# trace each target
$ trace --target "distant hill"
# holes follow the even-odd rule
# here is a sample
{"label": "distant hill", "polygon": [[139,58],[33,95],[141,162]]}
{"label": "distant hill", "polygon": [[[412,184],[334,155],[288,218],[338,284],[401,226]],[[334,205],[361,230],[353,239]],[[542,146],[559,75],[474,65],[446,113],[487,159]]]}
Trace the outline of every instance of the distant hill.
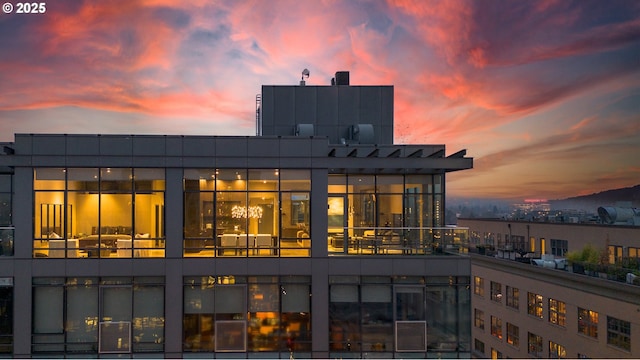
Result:
{"label": "distant hill", "polygon": [[632,207],[640,208],[640,185],[636,185],[636,186],[624,188],[608,190],[588,195],[580,196],[557,200],[550,200],[549,202],[552,210],[576,209],[596,212],[598,207],[603,206],[616,206],[618,203],[623,202],[630,203]]}

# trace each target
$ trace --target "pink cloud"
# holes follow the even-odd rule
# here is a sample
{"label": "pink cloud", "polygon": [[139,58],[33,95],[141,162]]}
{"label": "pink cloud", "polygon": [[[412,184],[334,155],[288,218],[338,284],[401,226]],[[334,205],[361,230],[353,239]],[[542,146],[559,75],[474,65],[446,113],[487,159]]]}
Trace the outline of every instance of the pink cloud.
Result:
{"label": "pink cloud", "polygon": [[[395,136],[401,143],[444,143],[451,152],[467,147],[472,157],[477,153],[474,191],[489,191],[480,183],[518,165],[519,160],[542,167],[545,156],[564,160],[596,156],[608,144],[638,130],[624,113],[607,116],[599,111],[617,101],[618,94],[637,94],[637,50],[640,27],[637,4],[622,1],[613,7],[602,2],[541,1],[537,2],[478,1],[428,1],[390,0],[385,2],[315,1],[241,1],[233,2],[148,0],[101,2],[57,2],[47,17],[33,18],[18,36],[20,46],[11,46],[12,52],[0,54],[0,111],[19,110],[41,114],[44,110],[75,106],[88,111],[112,112],[115,125],[134,115],[141,131],[176,118],[189,120],[172,131],[234,121],[238,124],[230,127],[239,132],[253,124],[255,95],[263,84],[296,84],[303,68],[311,69],[310,85],[328,85],[335,71],[350,70],[353,85],[386,84],[395,85]],[[607,149],[616,154],[640,149],[618,144]],[[589,98],[588,110],[581,111],[573,105],[582,97]],[[543,180],[520,179],[529,185]],[[518,185],[502,184],[512,192]],[[590,177],[595,178],[602,173],[595,169]],[[547,185],[560,192],[561,185]]]}

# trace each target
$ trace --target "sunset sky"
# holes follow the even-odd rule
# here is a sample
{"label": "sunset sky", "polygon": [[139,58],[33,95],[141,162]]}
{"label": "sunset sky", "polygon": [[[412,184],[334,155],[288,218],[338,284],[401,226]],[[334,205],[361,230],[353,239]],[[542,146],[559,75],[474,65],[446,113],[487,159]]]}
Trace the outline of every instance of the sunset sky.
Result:
{"label": "sunset sky", "polygon": [[262,85],[297,85],[304,67],[310,70],[307,85],[328,85],[335,71],[350,71],[351,85],[395,85],[395,142],[402,144],[447,144],[447,155],[467,148],[467,155],[474,158],[474,169],[451,174],[446,178],[449,196],[512,199],[539,198],[556,199],[640,184],[640,0],[518,1],[485,0],[285,1],[56,0],[45,1],[45,14],[17,14],[15,0],[2,0],[14,4],[13,13],[0,12],[0,142],[12,142],[16,133],[163,134],[204,135],[255,135],[255,98]]}

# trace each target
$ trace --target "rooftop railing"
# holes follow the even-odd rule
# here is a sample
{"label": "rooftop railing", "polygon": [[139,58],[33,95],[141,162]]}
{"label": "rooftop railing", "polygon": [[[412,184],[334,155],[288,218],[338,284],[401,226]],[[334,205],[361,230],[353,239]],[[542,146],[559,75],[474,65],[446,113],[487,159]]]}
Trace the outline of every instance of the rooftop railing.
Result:
{"label": "rooftop railing", "polygon": [[625,258],[631,261],[614,264],[597,264],[580,261],[570,261],[563,257],[556,257],[533,252],[528,252],[513,250],[496,249],[489,245],[476,245],[469,248],[469,252],[487,256],[499,259],[509,260],[561,271],[567,271],[576,274],[635,285],[640,285],[640,261],[633,259]]}
{"label": "rooftop railing", "polygon": [[329,253],[335,255],[438,255],[467,254],[469,244],[469,228],[445,226],[447,227],[347,227],[330,230],[328,234],[328,243]]}

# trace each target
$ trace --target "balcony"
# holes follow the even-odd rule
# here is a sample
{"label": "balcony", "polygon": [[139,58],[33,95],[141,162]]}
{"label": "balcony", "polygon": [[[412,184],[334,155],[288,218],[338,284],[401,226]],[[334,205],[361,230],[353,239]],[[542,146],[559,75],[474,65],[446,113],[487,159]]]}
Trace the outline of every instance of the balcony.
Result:
{"label": "balcony", "polygon": [[398,255],[459,255],[468,253],[468,228],[446,226],[448,227],[345,227],[341,229],[333,229],[328,232],[328,250],[330,255],[371,255],[375,256]]}

